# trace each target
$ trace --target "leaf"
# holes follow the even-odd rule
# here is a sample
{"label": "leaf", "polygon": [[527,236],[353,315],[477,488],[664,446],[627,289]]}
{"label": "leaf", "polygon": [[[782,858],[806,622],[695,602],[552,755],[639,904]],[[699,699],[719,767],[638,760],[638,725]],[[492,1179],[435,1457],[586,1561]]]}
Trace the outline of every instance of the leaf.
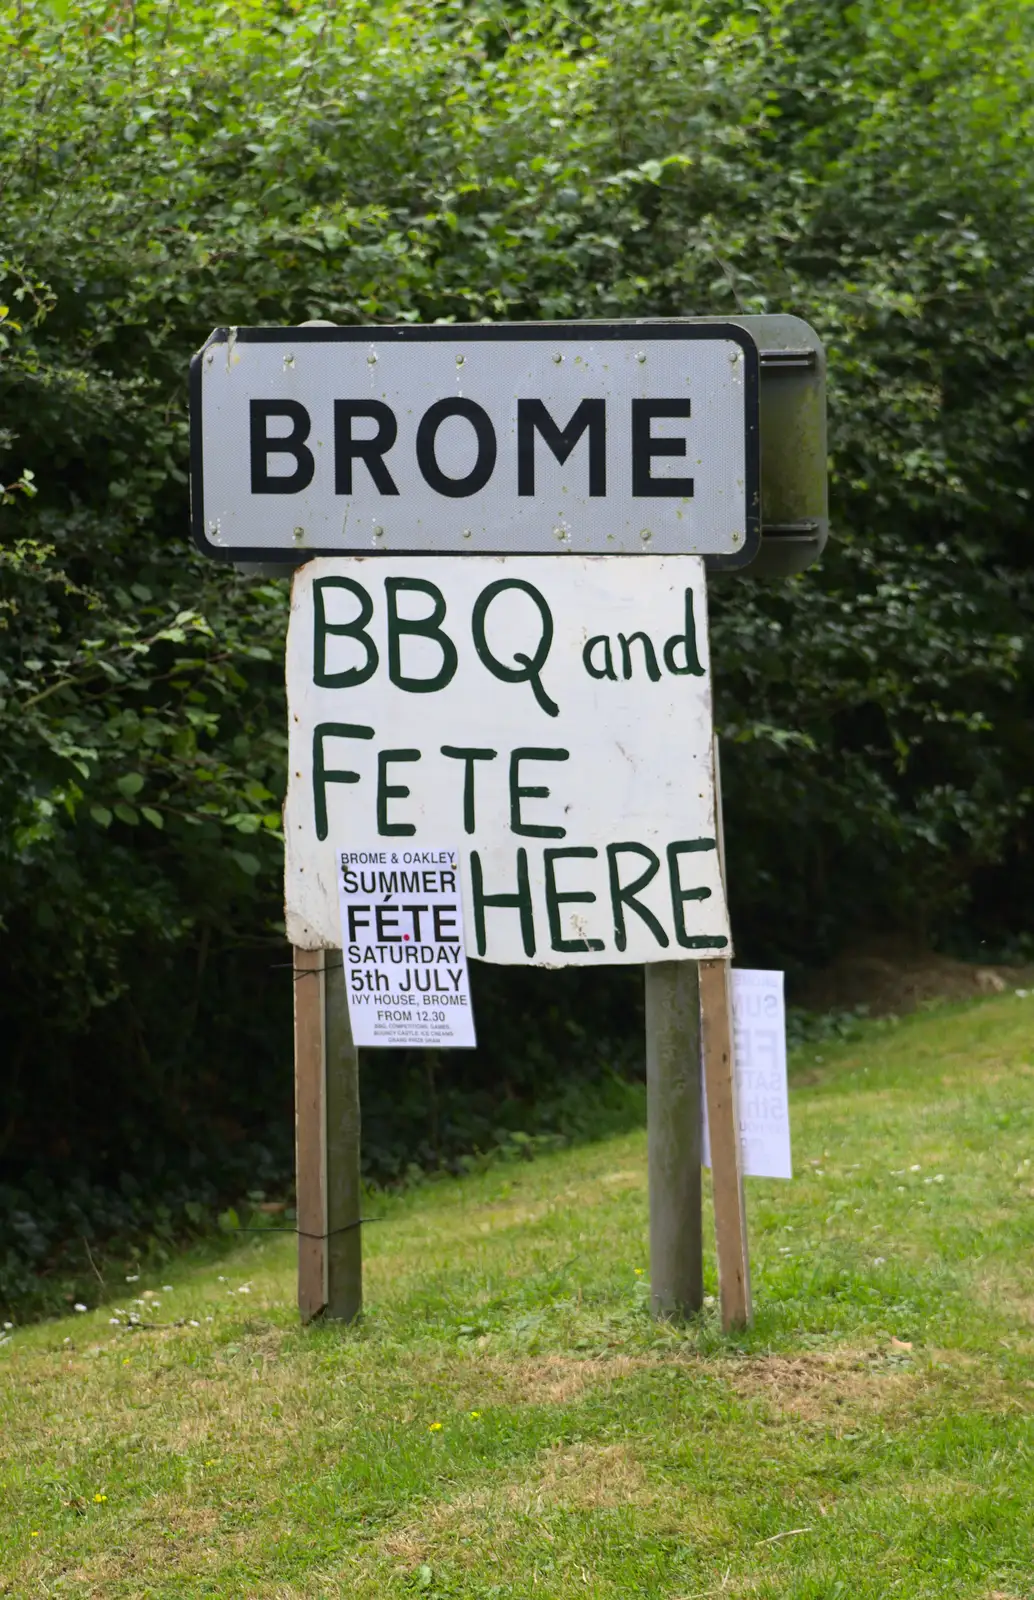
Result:
{"label": "leaf", "polygon": [[101,804],[90,805],[90,815],[95,822],[102,828],[107,829],[110,825],[113,819],[112,811]]}
{"label": "leaf", "polygon": [[254,877],[260,872],[261,864],[257,857],[246,852],[231,850],[230,854],[232,858],[247,876]]}
{"label": "leaf", "polygon": [[147,806],[141,806],[141,812],[144,818],[154,827],[160,830],[164,828],[164,820],[161,814],[156,810]]}
{"label": "leaf", "polygon": [[136,809],[119,801],[114,808],[115,816],[120,820],[129,825],[135,826],[139,824],[139,814]]}
{"label": "leaf", "polygon": [[131,772],[121,776],[117,779],[116,786],[126,799],[131,799],[141,792],[144,785],[144,778],[139,772]]}

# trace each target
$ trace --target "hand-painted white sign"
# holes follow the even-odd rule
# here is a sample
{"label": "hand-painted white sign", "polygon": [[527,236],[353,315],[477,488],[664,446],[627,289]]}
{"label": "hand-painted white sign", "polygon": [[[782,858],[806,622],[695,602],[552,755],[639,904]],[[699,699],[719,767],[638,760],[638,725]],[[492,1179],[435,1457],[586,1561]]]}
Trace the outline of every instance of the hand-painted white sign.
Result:
{"label": "hand-painted white sign", "polygon": [[493,962],[550,966],[704,958],[729,951],[729,925],[716,847],[711,701],[704,571],[699,557],[569,558],[315,559],[295,574],[288,636],[289,782],[285,813],[287,938],[302,948],[338,945],[337,856],[379,841],[393,851],[438,850],[443,839],[458,842],[469,954]]}
{"label": "hand-painted white sign", "polygon": [[657,323],[255,328],[220,329],[192,361],[192,510],[195,539],[208,554],[227,560],[298,560],[299,555],[388,552],[493,553],[703,554],[728,567],[751,561],[759,542],[758,351],[749,333],[729,323]]}
{"label": "hand-painted white sign", "polygon": [[[783,973],[732,968],[729,975],[733,1020],[735,1071],[741,1144],[741,1170],[744,1176],[792,1179]],[[703,1163],[711,1167],[706,1092],[703,1096]]]}
{"label": "hand-painted white sign", "polygon": [[474,1047],[476,1043],[464,943],[459,859],[456,850],[393,848],[384,840],[370,847],[341,849],[337,855],[342,950],[353,1040],[357,1046]]}

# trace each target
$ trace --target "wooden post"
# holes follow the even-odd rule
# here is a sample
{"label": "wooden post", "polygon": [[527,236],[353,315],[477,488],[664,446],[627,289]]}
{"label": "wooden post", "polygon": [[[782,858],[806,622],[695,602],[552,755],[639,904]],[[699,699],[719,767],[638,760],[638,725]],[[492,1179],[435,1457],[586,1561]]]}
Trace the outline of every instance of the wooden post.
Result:
{"label": "wooden post", "polygon": [[725,1331],[750,1324],[752,1311],[744,1193],[742,1180],[729,981],[729,962],[710,959],[699,964],[702,1044],[708,1115],[721,1312]]}
{"label": "wooden post", "polygon": [[362,1310],[362,1272],[359,1062],[351,1032],[344,970],[340,951],[332,951],[325,978],[325,1081],[327,1261],[326,1317],[352,1322]]}
{"label": "wooden post", "polygon": [[322,1316],[351,1322],[362,1307],[360,1143],[358,1053],[352,1043],[343,970],[339,951],[294,949],[294,980],[298,1266],[298,1304],[303,1321]]}
{"label": "wooden post", "polygon": [[650,1264],[652,1309],[657,1318],[682,1319],[700,1310],[703,1296],[701,1202],[700,1012],[697,964],[692,961],[650,963],[645,969]]}
{"label": "wooden post", "polygon": [[296,1114],[296,1179],[298,1246],[298,1306],[305,1322],[323,1313],[327,1301],[325,1151],[325,997],[324,951],[294,948],[294,1030]]}

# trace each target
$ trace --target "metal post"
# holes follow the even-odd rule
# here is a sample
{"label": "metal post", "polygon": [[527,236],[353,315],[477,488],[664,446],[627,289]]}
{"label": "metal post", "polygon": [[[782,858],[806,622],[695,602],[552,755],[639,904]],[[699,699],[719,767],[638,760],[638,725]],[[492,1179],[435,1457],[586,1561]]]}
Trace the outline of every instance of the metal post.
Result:
{"label": "metal post", "polygon": [[362,1310],[362,1278],[359,1057],[351,1035],[344,970],[340,951],[327,952],[325,980],[325,1047],[327,1275],[326,1317],[351,1323]]}
{"label": "metal post", "polygon": [[679,1320],[701,1310],[703,1294],[701,1202],[701,1095],[699,987],[697,963],[690,960],[649,964],[645,969],[648,1147],[651,1298],[656,1317]]}

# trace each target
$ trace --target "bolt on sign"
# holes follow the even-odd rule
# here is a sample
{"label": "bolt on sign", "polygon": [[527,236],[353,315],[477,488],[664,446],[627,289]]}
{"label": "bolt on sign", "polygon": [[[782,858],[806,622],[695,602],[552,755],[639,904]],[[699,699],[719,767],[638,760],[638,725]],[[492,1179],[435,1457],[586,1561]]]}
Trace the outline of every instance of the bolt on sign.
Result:
{"label": "bolt on sign", "polygon": [[192,512],[195,540],[206,553],[226,561],[297,561],[312,555],[360,553],[515,554],[699,554],[713,566],[744,567],[756,556],[759,543],[759,354],[751,334],[733,323],[654,322],[357,328],[317,326],[217,330],[191,364]]}
{"label": "bolt on sign", "polygon": [[[337,947],[343,940],[337,888],[343,855],[384,852],[387,860],[365,864],[383,903],[415,906],[426,902],[424,874],[438,870],[442,849],[457,850],[468,953],[488,962],[545,966],[703,958],[729,954],[729,924],[718,860],[705,576],[699,556],[569,558],[320,558],[295,574],[287,646],[290,779],[285,810],[287,935],[298,948]],[[393,911],[379,930],[375,919],[344,940],[346,966],[400,931]]]}

